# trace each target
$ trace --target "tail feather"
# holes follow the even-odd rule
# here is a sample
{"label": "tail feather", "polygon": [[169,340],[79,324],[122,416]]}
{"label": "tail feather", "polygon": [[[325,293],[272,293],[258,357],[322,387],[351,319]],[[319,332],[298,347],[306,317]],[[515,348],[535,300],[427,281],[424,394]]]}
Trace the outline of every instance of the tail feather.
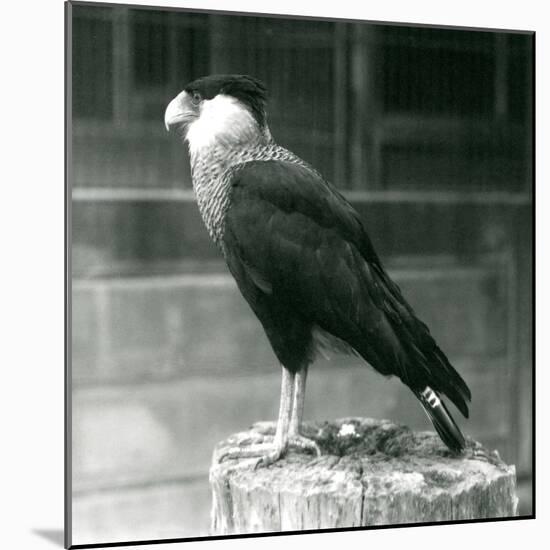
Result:
{"label": "tail feather", "polygon": [[415,392],[429,418],[432,422],[435,429],[442,440],[447,446],[451,450],[456,453],[463,451],[465,447],[465,439],[458,426],[453,419],[447,408],[436,392],[428,386],[421,392]]}
{"label": "tail feather", "polygon": [[438,370],[434,373],[434,384],[436,388],[447,396],[467,419],[469,415],[467,402],[471,401],[471,394],[470,390],[461,376],[452,366],[442,351],[436,346],[434,351],[434,355],[437,359],[440,366]]}
{"label": "tail feather", "polygon": [[[395,355],[399,356],[398,367],[393,373],[398,375],[405,384],[415,391],[428,387],[446,396],[467,419],[469,415],[468,404],[471,400],[471,393],[465,381],[450,363],[448,359],[435,342],[426,324],[417,318],[413,310],[403,297],[399,288],[389,277],[372,251],[373,258],[369,264],[369,272],[376,282],[374,298],[378,306],[386,315],[396,339],[392,340],[382,333],[379,339],[389,343]],[[398,341],[397,347],[393,342]]]}

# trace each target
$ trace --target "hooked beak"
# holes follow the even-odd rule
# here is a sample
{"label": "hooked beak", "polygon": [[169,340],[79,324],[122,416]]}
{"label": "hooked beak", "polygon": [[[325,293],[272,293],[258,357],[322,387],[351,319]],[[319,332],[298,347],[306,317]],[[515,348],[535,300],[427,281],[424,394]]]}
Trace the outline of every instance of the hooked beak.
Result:
{"label": "hooked beak", "polygon": [[175,97],[169,104],[166,109],[164,119],[166,130],[170,131],[173,126],[186,126],[194,119],[198,116],[198,112],[191,102],[188,94],[184,91],[183,91]]}

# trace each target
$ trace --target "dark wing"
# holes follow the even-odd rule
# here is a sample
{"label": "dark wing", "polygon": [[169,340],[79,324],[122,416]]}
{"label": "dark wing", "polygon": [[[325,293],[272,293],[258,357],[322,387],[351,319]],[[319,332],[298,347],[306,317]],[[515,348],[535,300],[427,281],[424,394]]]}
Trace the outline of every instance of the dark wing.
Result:
{"label": "dark wing", "polygon": [[236,171],[232,181],[231,198],[225,221],[224,244],[227,262],[245,297],[260,317],[264,297],[270,297],[272,303],[294,312],[313,326],[318,326],[348,343],[378,371],[386,375],[395,374],[414,391],[422,391],[427,385],[447,395],[466,417],[468,412],[469,389],[435,343],[426,326],[415,315],[383,268],[357,213],[345,199],[316,173],[302,166],[281,161],[245,163]]}

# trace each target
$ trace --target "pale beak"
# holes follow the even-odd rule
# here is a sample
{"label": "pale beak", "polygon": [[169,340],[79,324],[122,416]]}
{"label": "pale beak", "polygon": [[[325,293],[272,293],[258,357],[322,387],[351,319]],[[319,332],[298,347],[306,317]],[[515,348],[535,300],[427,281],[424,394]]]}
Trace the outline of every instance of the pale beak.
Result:
{"label": "pale beak", "polygon": [[197,117],[197,113],[189,99],[189,95],[184,91],[183,91],[175,97],[169,104],[166,109],[164,119],[166,130],[169,131],[173,126],[186,125],[193,119]]}

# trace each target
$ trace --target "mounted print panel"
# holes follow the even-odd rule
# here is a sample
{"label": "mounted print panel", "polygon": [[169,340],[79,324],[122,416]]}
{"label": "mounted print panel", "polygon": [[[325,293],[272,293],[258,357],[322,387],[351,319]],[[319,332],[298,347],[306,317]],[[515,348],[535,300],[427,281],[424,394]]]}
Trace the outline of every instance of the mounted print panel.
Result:
{"label": "mounted print panel", "polygon": [[189,539],[271,532],[358,528],[532,516],[533,445],[532,390],[533,61],[534,33],[250,14],[70,1],[67,7],[68,232],[70,241],[67,473],[67,546]]}

